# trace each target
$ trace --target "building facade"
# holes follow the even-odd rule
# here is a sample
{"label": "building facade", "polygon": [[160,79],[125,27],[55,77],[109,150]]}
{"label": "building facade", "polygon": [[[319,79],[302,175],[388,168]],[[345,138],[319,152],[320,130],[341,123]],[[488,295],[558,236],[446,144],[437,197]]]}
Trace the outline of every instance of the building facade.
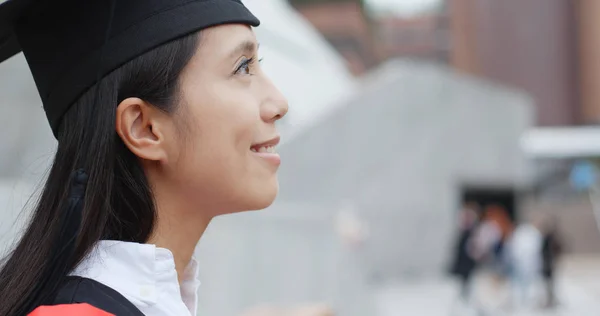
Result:
{"label": "building facade", "polygon": [[459,70],[495,81],[528,92],[535,99],[538,126],[570,125],[578,123],[585,119],[581,115],[578,88],[577,37],[573,2],[560,0],[505,0],[501,1],[479,0],[447,0],[450,20],[453,47],[451,61],[452,65]]}
{"label": "building facade", "polygon": [[354,74],[362,74],[375,65],[384,60],[397,57],[417,58],[449,64],[457,70],[527,92],[534,98],[536,109],[536,126],[556,126],[600,123],[600,89],[595,88],[600,82],[600,21],[595,17],[600,8],[600,2],[593,0],[568,1],[564,0],[444,0],[443,4],[421,14],[405,16],[379,14],[371,15],[356,1],[339,1],[311,1],[308,5],[296,4],[296,8],[313,24],[346,59]]}

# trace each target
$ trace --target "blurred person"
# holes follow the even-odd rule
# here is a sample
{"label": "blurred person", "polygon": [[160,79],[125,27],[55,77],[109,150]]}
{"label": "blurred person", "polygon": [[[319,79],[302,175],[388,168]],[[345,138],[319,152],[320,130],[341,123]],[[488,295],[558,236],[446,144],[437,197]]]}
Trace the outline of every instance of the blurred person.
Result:
{"label": "blurred person", "polygon": [[486,262],[487,263],[493,260],[497,248],[503,237],[503,230],[496,218],[495,213],[488,207],[486,207],[482,215],[482,219],[480,225],[478,225],[473,237],[473,252],[476,260],[480,261],[482,263]]}
{"label": "blurred person", "polygon": [[472,238],[474,259],[477,261],[477,266],[482,268],[486,273],[481,275],[482,279],[486,280],[485,284],[490,284],[492,292],[490,297],[497,301],[502,301],[503,288],[508,278],[509,266],[505,250],[505,244],[512,231],[512,224],[505,210],[499,205],[492,204],[485,206],[481,222]]}
{"label": "blurred person", "polygon": [[532,302],[532,297],[531,292],[535,283],[540,278],[542,270],[542,259],[541,255],[542,251],[542,223],[538,216],[532,216],[531,219],[518,225],[513,234],[509,239],[507,247],[511,264],[511,271],[513,286],[513,306],[530,306]]}
{"label": "blurred person", "polygon": [[58,142],[53,163],[29,224],[16,247],[6,259],[0,272],[0,316],[26,315],[36,308],[36,315],[66,314],[85,303],[91,308],[117,315],[197,315],[197,264],[192,257],[196,245],[212,218],[218,215],[265,208],[272,203],[278,191],[277,172],[281,160],[274,149],[280,139],[274,123],[287,113],[287,102],[262,71],[259,63],[256,38],[251,26],[259,26],[259,20],[238,0],[98,0],[76,1],[9,0],[0,4],[0,62],[23,51],[35,79],[51,129]]}
{"label": "blurred person", "polygon": [[472,238],[479,222],[478,204],[469,202],[465,204],[459,215],[459,233],[456,244],[454,248],[454,258],[450,270],[451,274],[458,277],[461,285],[460,296],[464,303],[469,303],[471,296],[472,276],[477,266],[477,262],[473,249]]}
{"label": "blurred person", "polygon": [[496,286],[502,285],[508,277],[510,267],[505,250],[506,242],[511,235],[513,230],[513,224],[507,213],[506,209],[498,205],[490,205],[486,210],[486,215],[487,219],[494,222],[499,229],[500,235],[495,241],[490,255],[490,260],[492,265],[492,269]]}
{"label": "blurred person", "polygon": [[557,303],[555,288],[555,273],[557,262],[563,251],[563,243],[559,233],[557,220],[555,216],[546,216],[543,227],[542,254],[542,276],[543,276],[546,293],[546,300],[543,307],[550,308],[555,307]]}

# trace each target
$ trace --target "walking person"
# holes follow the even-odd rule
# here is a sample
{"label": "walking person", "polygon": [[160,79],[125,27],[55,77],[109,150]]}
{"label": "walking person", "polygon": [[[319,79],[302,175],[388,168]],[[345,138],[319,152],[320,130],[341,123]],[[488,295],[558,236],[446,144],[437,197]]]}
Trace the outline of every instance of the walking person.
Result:
{"label": "walking person", "polygon": [[544,284],[546,292],[546,300],[544,304],[544,308],[553,308],[557,305],[557,301],[555,287],[555,274],[557,263],[563,251],[562,241],[559,234],[556,217],[552,216],[547,216],[544,222],[542,248],[542,275],[544,280]]}
{"label": "walking person", "polygon": [[459,215],[459,235],[454,250],[454,259],[450,270],[451,274],[457,277],[460,282],[460,297],[463,303],[470,304],[472,291],[472,277],[475,271],[477,264],[475,257],[473,238],[474,234],[479,223],[479,215],[476,203],[466,203]]}
{"label": "walking person", "polygon": [[532,292],[534,283],[541,277],[542,267],[542,260],[541,256],[542,250],[542,240],[541,223],[537,217],[532,217],[532,219],[523,223],[519,224],[513,234],[510,238],[508,243],[509,259],[511,263],[511,270],[513,289],[513,306],[528,308],[533,306],[533,299]]}

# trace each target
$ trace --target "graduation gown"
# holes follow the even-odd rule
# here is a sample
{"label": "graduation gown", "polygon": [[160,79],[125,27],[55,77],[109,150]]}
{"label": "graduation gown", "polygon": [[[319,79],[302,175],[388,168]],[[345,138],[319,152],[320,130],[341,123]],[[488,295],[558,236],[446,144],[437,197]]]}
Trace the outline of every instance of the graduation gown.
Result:
{"label": "graduation gown", "polygon": [[144,316],[142,312],[124,297],[116,291],[98,282],[91,279],[82,277],[70,276],[60,289],[56,297],[51,305],[43,306],[39,307],[27,316],[114,316]]}
{"label": "graduation gown", "polygon": [[[196,316],[198,308],[198,290],[200,283],[198,279],[198,262],[193,257],[179,279],[172,253],[167,249],[148,244],[104,240],[97,243],[94,248],[70,274],[59,288],[52,301],[48,303],[52,308],[45,307],[35,311],[44,314],[35,314],[31,316],[47,316],[62,315],[69,316],[68,311],[82,316],[96,316],[97,310],[106,312],[110,315],[143,316]],[[94,312],[77,312],[80,308],[93,308]],[[80,303],[86,303],[91,306],[81,306]],[[53,309],[60,311],[51,313]]]}

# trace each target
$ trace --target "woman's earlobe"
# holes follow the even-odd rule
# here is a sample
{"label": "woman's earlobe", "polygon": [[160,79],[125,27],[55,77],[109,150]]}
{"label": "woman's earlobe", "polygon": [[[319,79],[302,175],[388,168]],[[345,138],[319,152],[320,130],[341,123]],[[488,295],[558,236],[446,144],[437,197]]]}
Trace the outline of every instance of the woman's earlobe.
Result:
{"label": "woman's earlobe", "polygon": [[155,117],[157,114],[153,107],[144,101],[138,98],[129,98],[122,101],[117,108],[116,115],[116,131],[120,138],[130,151],[140,158],[152,161],[162,161],[166,159],[165,152],[162,145],[164,138],[161,134],[159,124],[159,120]]}

